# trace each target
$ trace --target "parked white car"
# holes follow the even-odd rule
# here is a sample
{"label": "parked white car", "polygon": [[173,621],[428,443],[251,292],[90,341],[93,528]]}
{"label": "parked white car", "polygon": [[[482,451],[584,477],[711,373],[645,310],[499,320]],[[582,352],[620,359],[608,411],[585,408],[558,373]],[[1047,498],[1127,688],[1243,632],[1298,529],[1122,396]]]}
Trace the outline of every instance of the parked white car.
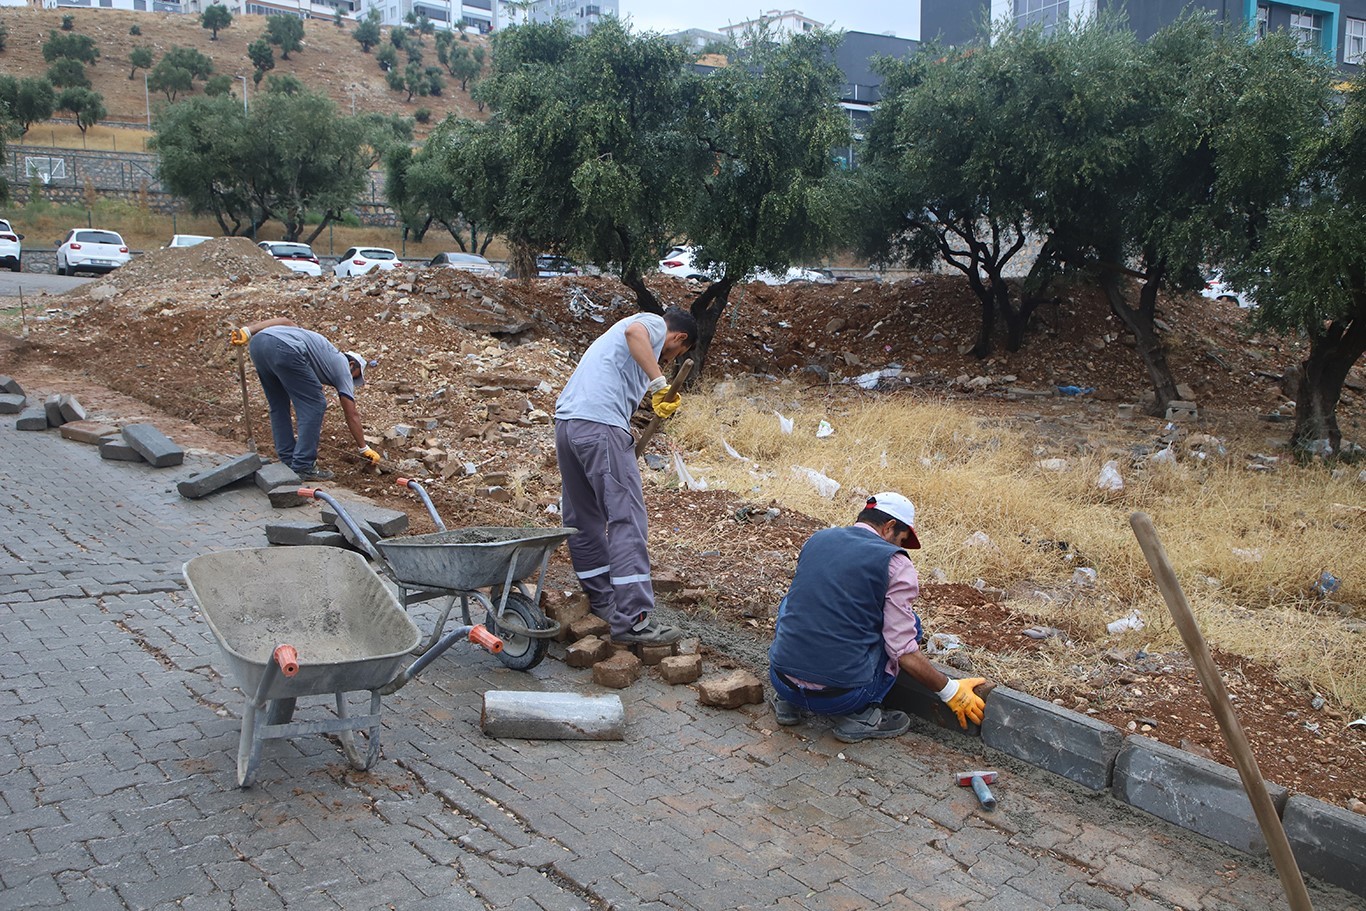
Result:
{"label": "parked white car", "polygon": [[0,218],[0,266],[8,268],[13,272],[21,271],[22,241],[24,236],[14,231],[9,221]]}
{"label": "parked white car", "polygon": [[1208,299],[1225,301],[1237,304],[1240,308],[1249,309],[1256,306],[1255,300],[1248,294],[1235,290],[1225,282],[1221,271],[1214,270],[1206,276],[1206,285],[1200,292],[1201,296]]}
{"label": "parked white car", "polygon": [[209,236],[182,234],[175,234],[172,238],[168,246],[173,248],[184,247],[190,247],[213,239]]}
{"label": "parked white car", "polygon": [[319,260],[309,245],[300,243],[277,241],[260,241],[257,246],[269,253],[283,265],[295,272],[315,277],[321,276],[321,268]]}
{"label": "parked white car", "polygon": [[798,283],[833,284],[836,280],[830,273],[818,270],[795,267],[790,267],[783,275],[777,275],[766,270],[760,270],[750,275],[749,280],[771,285],[784,285]]}
{"label": "parked white car", "polygon": [[715,276],[703,271],[694,265],[694,258],[695,248],[691,246],[673,246],[659,262],[659,273],[691,280],[704,281],[714,280]]}
{"label": "parked white car", "polygon": [[80,271],[103,274],[110,272],[128,263],[131,259],[129,248],[117,232],[94,228],[81,229],[72,229],[58,245],[56,257],[58,275],[74,275]]}
{"label": "parked white car", "polygon": [[[660,273],[692,280],[711,281],[718,277],[715,271],[704,271],[695,264],[695,246],[675,246],[669,250],[659,264]],[[792,267],[780,275],[764,270],[757,270],[746,277],[746,281],[759,282],[769,285],[783,285],[803,282],[825,284],[833,284],[835,280],[832,274],[818,270]]]}
{"label": "parked white car", "polygon": [[382,271],[390,271],[397,267],[399,260],[395,251],[386,248],[366,247],[352,247],[347,250],[333,269],[335,276],[342,277],[365,275],[377,270]]}

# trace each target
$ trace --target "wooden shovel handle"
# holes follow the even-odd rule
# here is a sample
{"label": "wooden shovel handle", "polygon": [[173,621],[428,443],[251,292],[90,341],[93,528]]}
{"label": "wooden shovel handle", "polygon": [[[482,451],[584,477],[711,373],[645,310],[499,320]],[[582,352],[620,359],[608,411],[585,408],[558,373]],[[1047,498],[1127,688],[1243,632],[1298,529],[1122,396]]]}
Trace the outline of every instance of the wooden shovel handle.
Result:
{"label": "wooden shovel handle", "polygon": [[[655,414],[643,430],[636,444],[635,454],[638,459],[644,452],[645,448],[658,430],[662,420]],[[695,364],[690,357],[680,366],[673,380],[666,390],[667,396],[672,397],[685,382]]]}

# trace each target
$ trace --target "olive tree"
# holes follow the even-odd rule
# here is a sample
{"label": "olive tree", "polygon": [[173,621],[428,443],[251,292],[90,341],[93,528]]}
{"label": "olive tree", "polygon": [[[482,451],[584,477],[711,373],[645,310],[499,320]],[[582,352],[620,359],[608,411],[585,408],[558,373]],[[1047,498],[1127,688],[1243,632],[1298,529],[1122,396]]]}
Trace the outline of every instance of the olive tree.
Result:
{"label": "olive tree", "polygon": [[217,41],[218,32],[229,27],[233,20],[233,15],[226,7],[220,3],[215,2],[205,8],[200,17],[201,27],[211,30],[211,40]]}
{"label": "olive tree", "polygon": [[281,59],[288,59],[291,52],[301,50],[303,46],[304,25],[301,19],[293,15],[280,14],[267,16],[265,37],[269,43],[281,47]]}

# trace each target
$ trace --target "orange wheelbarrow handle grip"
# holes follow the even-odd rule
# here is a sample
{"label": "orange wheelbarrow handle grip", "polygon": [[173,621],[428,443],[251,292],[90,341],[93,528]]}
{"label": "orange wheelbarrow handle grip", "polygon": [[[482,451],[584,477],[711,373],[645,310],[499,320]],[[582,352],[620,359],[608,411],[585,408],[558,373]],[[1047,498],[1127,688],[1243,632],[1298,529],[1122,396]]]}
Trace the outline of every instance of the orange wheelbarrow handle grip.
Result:
{"label": "orange wheelbarrow handle grip", "polygon": [[299,667],[297,651],[292,645],[281,644],[274,650],[273,658],[279,666],[285,677],[290,678],[296,675],[299,671]]}
{"label": "orange wheelbarrow handle grip", "polygon": [[483,647],[493,654],[499,654],[503,649],[503,640],[488,630],[483,624],[472,627],[469,637],[470,641]]}

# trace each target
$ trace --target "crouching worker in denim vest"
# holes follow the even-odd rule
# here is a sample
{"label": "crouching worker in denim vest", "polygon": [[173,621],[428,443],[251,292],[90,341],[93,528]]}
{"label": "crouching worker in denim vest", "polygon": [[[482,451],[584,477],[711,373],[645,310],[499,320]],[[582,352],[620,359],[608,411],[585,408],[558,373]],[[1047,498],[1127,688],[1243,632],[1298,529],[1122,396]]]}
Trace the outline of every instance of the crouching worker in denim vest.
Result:
{"label": "crouching worker in denim vest", "polygon": [[887,492],[870,497],[853,526],[827,529],[815,533],[802,548],[790,590],[780,605],[770,657],[770,681],[775,691],[774,714],[780,725],[795,725],[812,714],[834,716],[833,734],[844,743],[899,736],[909,728],[909,717],[903,712],[880,709],[900,670],[936,693],[954,711],[963,727],[982,720],[984,703],[973,691],[985,678],[952,680],[935,668],[920,650],[921,622],[911,604],[919,594],[918,575],[906,549],[919,549],[913,503],[899,493]]}

